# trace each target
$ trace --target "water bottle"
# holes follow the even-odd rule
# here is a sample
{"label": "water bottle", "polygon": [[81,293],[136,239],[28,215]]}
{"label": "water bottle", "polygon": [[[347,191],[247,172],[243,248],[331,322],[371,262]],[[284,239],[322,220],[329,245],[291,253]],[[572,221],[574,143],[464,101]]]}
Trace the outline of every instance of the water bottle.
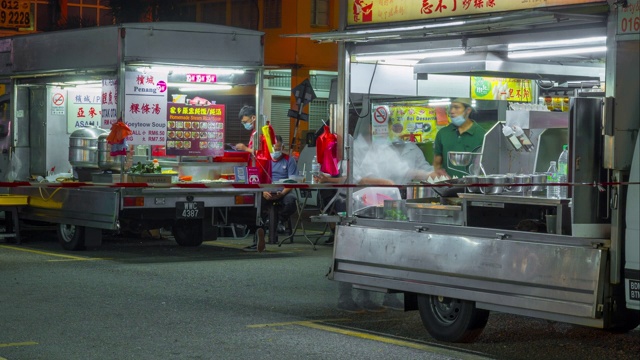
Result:
{"label": "water bottle", "polygon": [[314,179],[314,177],[319,175],[320,171],[320,165],[317,161],[317,156],[314,156],[311,166],[312,184],[316,183]]}
{"label": "water bottle", "polygon": [[[558,167],[558,182],[565,183],[568,181],[568,145],[564,145],[562,153],[560,155],[557,163]],[[559,186],[559,197],[565,199],[563,198],[567,198],[568,192],[568,186]]]}
{"label": "water bottle", "polygon": [[[557,183],[558,173],[556,165],[556,161],[550,161],[550,165],[547,171],[547,183]],[[559,198],[559,191],[560,191],[558,186],[554,186],[548,185],[547,188],[547,198]]]}

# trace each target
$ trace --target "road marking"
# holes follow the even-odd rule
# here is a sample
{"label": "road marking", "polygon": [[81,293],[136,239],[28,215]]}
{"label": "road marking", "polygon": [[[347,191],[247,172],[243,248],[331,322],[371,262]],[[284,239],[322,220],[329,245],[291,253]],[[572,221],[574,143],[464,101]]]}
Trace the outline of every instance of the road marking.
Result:
{"label": "road marking", "polygon": [[[29,346],[38,345],[38,343],[33,341],[27,341],[29,342],[11,343],[0,343],[0,348],[9,347],[25,346]],[[3,359],[4,358],[0,358],[1,359]]]}
{"label": "road marking", "polygon": [[0,245],[0,249],[1,248],[32,253],[42,255],[62,258],[66,260],[48,260],[51,261],[88,261],[103,260],[107,260],[107,258],[94,258],[74,256],[38,250],[30,249],[19,247],[14,246]]}
{"label": "road marking", "polygon": [[262,328],[284,326],[300,326],[354,337],[414,349],[456,358],[466,360],[480,360],[491,359],[488,357],[457,350],[453,349],[449,349],[441,346],[434,346],[418,342],[403,340],[391,337],[387,337],[379,335],[332,326],[323,323],[327,321],[344,321],[349,319],[329,319],[325,320],[303,321],[266,324],[249,325],[248,328]]}

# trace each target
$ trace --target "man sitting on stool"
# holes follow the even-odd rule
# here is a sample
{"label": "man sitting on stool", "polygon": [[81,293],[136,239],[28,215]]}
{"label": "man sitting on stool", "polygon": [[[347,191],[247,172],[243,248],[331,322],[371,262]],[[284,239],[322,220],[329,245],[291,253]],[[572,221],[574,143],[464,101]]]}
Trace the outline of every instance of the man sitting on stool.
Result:
{"label": "man sitting on stool", "polygon": [[[279,222],[277,226],[277,231],[283,234],[286,230],[286,225],[290,217],[296,210],[296,196],[291,192],[292,188],[284,188],[277,191],[267,191],[263,192],[263,206],[262,210],[263,214],[266,212],[276,203],[278,207],[277,216]],[[272,183],[287,179],[293,175],[297,175],[297,165],[294,158],[282,153],[283,141],[281,135],[276,135],[276,142],[273,146],[273,153],[271,153],[272,163]]]}

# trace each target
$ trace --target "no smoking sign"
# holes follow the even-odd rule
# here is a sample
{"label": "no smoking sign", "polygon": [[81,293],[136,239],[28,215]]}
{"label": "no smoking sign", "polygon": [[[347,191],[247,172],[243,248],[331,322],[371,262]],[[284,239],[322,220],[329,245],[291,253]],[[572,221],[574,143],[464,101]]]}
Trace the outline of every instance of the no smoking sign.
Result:
{"label": "no smoking sign", "polygon": [[379,106],[374,109],[373,115],[374,121],[378,123],[379,124],[384,124],[387,122],[389,113],[388,108],[385,106]]}
{"label": "no smoking sign", "polygon": [[65,96],[63,93],[57,92],[52,94],[51,101],[52,101],[51,112],[52,115],[65,115]]}

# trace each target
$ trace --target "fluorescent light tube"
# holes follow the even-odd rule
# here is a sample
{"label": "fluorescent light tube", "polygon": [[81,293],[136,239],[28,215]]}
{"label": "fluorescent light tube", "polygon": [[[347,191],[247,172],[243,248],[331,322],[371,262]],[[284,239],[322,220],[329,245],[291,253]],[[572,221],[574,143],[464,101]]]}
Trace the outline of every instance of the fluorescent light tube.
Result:
{"label": "fluorescent light tube", "polygon": [[454,56],[464,55],[467,52],[463,49],[458,49],[454,50],[438,51],[431,52],[395,53],[384,53],[370,54],[356,55],[355,58],[356,61],[382,61],[405,60],[414,60],[418,61],[427,58]]}
{"label": "fluorescent light tube", "polygon": [[518,43],[508,44],[508,50],[521,50],[535,48],[546,48],[551,47],[570,46],[574,45],[597,44],[606,44],[606,36],[602,36],[600,37],[592,37],[576,39],[555,40],[551,41],[544,41],[534,42]]}
{"label": "fluorescent light tube", "polygon": [[570,55],[591,53],[606,52],[608,47],[604,46],[598,46],[596,47],[570,48],[564,49],[547,50],[533,51],[527,51],[509,52],[508,57],[512,59],[523,58],[543,57],[550,56]]}

